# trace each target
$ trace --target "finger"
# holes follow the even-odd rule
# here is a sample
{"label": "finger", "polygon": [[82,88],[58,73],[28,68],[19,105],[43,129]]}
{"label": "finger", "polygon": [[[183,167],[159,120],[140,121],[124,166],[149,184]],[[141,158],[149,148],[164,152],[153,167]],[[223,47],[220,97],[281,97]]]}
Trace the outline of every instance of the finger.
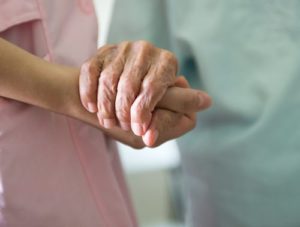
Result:
{"label": "finger", "polygon": [[167,89],[167,91],[163,97],[158,103],[157,106],[158,108],[167,109],[175,112],[184,113],[196,112],[204,110],[210,107],[212,102],[210,96],[206,93],[202,91],[189,88],[172,87]]}
{"label": "finger", "polygon": [[162,51],[157,60],[144,79],[142,83],[140,93],[134,102],[131,108],[131,124],[133,132],[137,135],[140,136],[144,134],[149,126],[152,116],[152,112],[159,101],[163,96],[169,86],[173,85],[176,79],[177,67],[177,61],[173,54],[167,51]]}
{"label": "finger", "polygon": [[114,60],[101,72],[98,84],[98,111],[97,115],[100,123],[103,127],[107,128],[111,128],[117,125],[117,122],[115,112],[115,102],[117,93],[117,89],[119,78],[123,71],[126,60],[127,51],[129,47],[129,42],[123,42],[119,47]]}
{"label": "finger", "polygon": [[115,45],[105,45],[98,50],[96,55],[88,61],[83,64],[80,69],[79,80],[79,88],[80,98],[82,103],[86,110],[92,113],[97,112],[97,99],[98,79],[103,66],[105,65],[105,61],[110,60],[108,56],[112,56],[113,50],[115,49]]}
{"label": "finger", "polygon": [[179,76],[178,78],[177,76],[174,86],[184,88],[189,88],[190,86],[188,82],[184,76]]}
{"label": "finger", "polygon": [[145,134],[142,138],[146,146],[151,147],[157,146],[168,140],[174,139],[184,134],[194,128],[196,123],[196,118],[195,114],[191,114],[187,115],[182,114],[160,109],[156,109],[153,114],[153,117],[149,128]]}
{"label": "finger", "polygon": [[115,108],[116,110],[116,115],[120,125],[122,129],[129,131],[131,127],[130,124],[130,109],[139,92],[142,80],[147,73],[150,63],[149,57],[151,53],[151,49],[152,47],[147,44],[142,45],[138,43],[134,43],[131,51],[125,66],[125,68],[119,80],[117,92]]}
{"label": "finger", "polygon": [[80,97],[82,104],[85,108],[87,110],[92,113],[98,112],[97,111],[97,91],[98,83],[99,71],[91,61],[88,61],[83,64],[80,69],[79,82],[79,89]]}

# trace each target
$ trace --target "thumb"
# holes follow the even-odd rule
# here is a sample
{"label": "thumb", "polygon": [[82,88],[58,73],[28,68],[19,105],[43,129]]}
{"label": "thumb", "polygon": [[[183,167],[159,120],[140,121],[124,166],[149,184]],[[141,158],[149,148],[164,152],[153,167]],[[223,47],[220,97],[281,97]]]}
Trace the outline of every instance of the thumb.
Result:
{"label": "thumb", "polygon": [[196,123],[196,118],[195,114],[191,114],[187,115],[166,110],[160,109],[156,109],[153,113],[152,122],[151,120],[150,126],[146,132],[142,137],[143,141],[147,147],[155,147],[169,140],[174,139],[184,134],[194,128]]}
{"label": "thumb", "polygon": [[179,76],[176,80],[174,86],[182,88],[190,88],[190,86],[188,82],[184,76]]}

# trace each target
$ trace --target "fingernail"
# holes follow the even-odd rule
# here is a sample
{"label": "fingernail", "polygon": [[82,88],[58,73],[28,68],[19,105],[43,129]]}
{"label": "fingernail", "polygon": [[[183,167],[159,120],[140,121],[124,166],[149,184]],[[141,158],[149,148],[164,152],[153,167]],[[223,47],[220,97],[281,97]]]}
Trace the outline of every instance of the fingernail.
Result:
{"label": "fingernail", "polygon": [[97,111],[96,105],[90,102],[86,105],[88,106],[88,111],[92,113],[98,112]]}
{"label": "fingernail", "polygon": [[126,122],[120,122],[120,125],[122,129],[126,131],[130,131],[131,127],[130,129],[130,124]]}
{"label": "fingernail", "polygon": [[211,98],[208,94],[204,92],[202,95],[203,103],[202,102],[202,107],[209,108],[207,107],[211,106],[212,102],[212,99]]}
{"label": "fingernail", "polygon": [[205,101],[206,97],[201,93],[199,93],[198,96],[198,106],[200,109],[203,105]]}
{"label": "fingernail", "polygon": [[159,134],[157,130],[148,130],[145,134],[144,136],[143,134],[143,139],[146,146],[150,147],[154,146],[158,138],[158,136]]}
{"label": "fingernail", "polygon": [[104,127],[108,129],[109,129],[113,128],[116,124],[115,120],[111,119],[104,119],[103,122]]}
{"label": "fingernail", "polygon": [[138,123],[132,123],[132,131],[138,136],[142,136],[143,134],[143,130],[140,124]]}

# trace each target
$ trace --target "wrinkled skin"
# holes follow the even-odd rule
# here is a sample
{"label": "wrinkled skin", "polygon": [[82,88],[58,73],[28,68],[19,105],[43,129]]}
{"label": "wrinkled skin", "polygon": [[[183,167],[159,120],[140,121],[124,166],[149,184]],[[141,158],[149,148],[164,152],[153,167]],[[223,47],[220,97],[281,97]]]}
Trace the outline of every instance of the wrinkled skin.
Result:
{"label": "wrinkled skin", "polygon": [[206,93],[189,88],[187,81],[182,77],[176,78],[178,65],[175,55],[166,50],[158,48],[145,41],[139,41],[135,42],[123,42],[118,45],[106,45],[100,48],[95,56],[82,65],[80,75],[79,83],[80,97],[83,105],[89,112],[97,114],[100,125],[107,129],[111,129],[117,126],[127,131],[131,131],[138,136],[142,136],[144,143],[148,146],[155,146],[164,142],[167,140],[176,138],[192,129],[196,123],[195,112],[205,109],[210,106],[211,101],[209,97]]}

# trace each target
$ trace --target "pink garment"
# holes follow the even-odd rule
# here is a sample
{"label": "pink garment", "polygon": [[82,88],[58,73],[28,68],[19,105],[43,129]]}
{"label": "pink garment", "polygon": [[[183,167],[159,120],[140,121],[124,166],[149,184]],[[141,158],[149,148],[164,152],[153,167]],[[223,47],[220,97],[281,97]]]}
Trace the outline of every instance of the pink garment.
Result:
{"label": "pink garment", "polygon": [[[115,144],[107,138],[98,130],[78,121],[35,107],[11,100],[0,98],[0,226],[16,227],[129,227],[137,225],[129,197]],[[0,0],[0,36],[12,42],[34,54],[54,62],[78,66],[96,51],[97,33],[97,25],[92,0]]]}

